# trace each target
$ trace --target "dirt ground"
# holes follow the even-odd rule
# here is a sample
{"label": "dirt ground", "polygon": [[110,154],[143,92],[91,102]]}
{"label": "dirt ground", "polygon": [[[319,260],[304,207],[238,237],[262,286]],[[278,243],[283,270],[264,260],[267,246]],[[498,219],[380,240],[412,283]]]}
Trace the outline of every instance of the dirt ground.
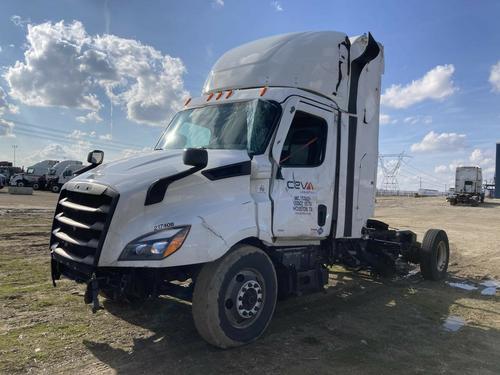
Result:
{"label": "dirt ground", "polygon": [[[451,287],[445,282],[424,282],[419,274],[400,280],[374,280],[363,274],[354,274],[339,267],[332,270],[330,287],[324,292],[279,302],[272,322],[263,337],[251,345],[225,351],[209,346],[198,336],[193,323],[189,304],[166,298],[151,301],[138,308],[104,302],[105,308],[94,315],[83,302],[83,286],[64,280],[54,289],[50,281],[48,242],[53,209],[57,195],[38,191],[32,196],[12,196],[0,189],[0,373],[70,373],[93,374],[101,373],[142,374],[168,373],[213,374],[227,373],[290,374],[346,373],[351,374],[500,374],[500,300],[498,296],[484,296],[479,283],[486,279],[500,280],[500,201],[489,200],[479,207],[450,206],[441,198],[378,198],[376,216],[394,226],[416,231],[420,238],[428,228],[444,228],[449,236],[452,252],[448,282],[466,282],[478,286],[477,290],[467,291]],[[455,332],[444,329],[442,324],[450,315],[462,320],[466,324]]]}

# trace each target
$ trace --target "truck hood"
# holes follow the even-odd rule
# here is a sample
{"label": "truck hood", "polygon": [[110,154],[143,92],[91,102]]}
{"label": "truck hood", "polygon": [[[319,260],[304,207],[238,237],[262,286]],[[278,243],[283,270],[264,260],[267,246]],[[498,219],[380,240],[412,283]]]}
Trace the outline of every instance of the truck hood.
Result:
{"label": "truck hood", "polygon": [[[156,150],[101,165],[81,175],[74,178],[71,182],[93,182],[106,185],[115,189],[119,192],[138,189],[146,189],[155,181],[161,178],[168,177],[191,168],[183,163],[183,150]],[[239,162],[250,160],[248,154],[245,150],[208,150],[208,166],[204,169],[208,169]]]}

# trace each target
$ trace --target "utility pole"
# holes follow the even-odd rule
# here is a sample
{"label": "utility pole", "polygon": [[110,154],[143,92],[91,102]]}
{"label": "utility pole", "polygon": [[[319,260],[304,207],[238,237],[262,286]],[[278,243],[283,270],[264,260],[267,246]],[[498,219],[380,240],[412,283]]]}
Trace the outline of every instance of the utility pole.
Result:
{"label": "utility pole", "polygon": [[419,189],[423,188],[422,187],[422,177],[419,177]]}
{"label": "utility pole", "polygon": [[12,144],[13,152],[13,165],[15,168],[16,164],[16,150],[18,147],[18,145],[14,144],[13,146]]}

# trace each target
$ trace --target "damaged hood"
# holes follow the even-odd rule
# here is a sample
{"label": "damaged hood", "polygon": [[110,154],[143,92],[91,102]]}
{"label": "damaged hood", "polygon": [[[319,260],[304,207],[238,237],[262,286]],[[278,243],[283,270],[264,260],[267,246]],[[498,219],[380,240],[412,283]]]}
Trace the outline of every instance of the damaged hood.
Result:
{"label": "damaged hood", "polygon": [[[155,181],[162,178],[168,177],[191,168],[183,163],[183,150],[156,150],[101,165],[83,174],[72,179],[70,183],[87,182],[102,184],[113,188],[120,192],[132,190],[146,190]],[[234,163],[250,160],[246,150],[207,150],[208,154],[208,163],[206,169],[214,168]]]}

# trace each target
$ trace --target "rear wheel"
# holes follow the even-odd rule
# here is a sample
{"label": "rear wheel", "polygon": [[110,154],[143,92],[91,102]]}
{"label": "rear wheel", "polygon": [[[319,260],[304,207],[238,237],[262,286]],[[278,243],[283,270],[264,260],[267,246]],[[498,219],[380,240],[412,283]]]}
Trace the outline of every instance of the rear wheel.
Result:
{"label": "rear wheel", "polygon": [[51,189],[53,191],[51,192],[58,193],[59,193],[60,189],[60,186],[58,184],[54,184]]}
{"label": "rear wheel", "polygon": [[430,280],[441,280],[446,276],[449,260],[449,245],[448,238],[445,231],[436,229],[431,229],[426,232],[423,240],[420,252],[420,264],[421,272],[424,278]]}
{"label": "rear wheel", "polygon": [[24,187],[25,185],[23,181],[18,181],[16,185],[18,186],[16,187]]}
{"label": "rear wheel", "polygon": [[265,331],[273,315],[277,297],[277,279],[273,263],[265,252],[258,248],[243,244],[215,262],[204,265],[197,278],[195,284],[193,299],[193,316],[196,328],[202,337],[212,345],[222,348],[235,347],[254,341]]}
{"label": "rear wheel", "polygon": [[39,187],[39,183],[35,182],[34,184],[33,182],[32,188],[35,190],[39,190],[40,186]]}

